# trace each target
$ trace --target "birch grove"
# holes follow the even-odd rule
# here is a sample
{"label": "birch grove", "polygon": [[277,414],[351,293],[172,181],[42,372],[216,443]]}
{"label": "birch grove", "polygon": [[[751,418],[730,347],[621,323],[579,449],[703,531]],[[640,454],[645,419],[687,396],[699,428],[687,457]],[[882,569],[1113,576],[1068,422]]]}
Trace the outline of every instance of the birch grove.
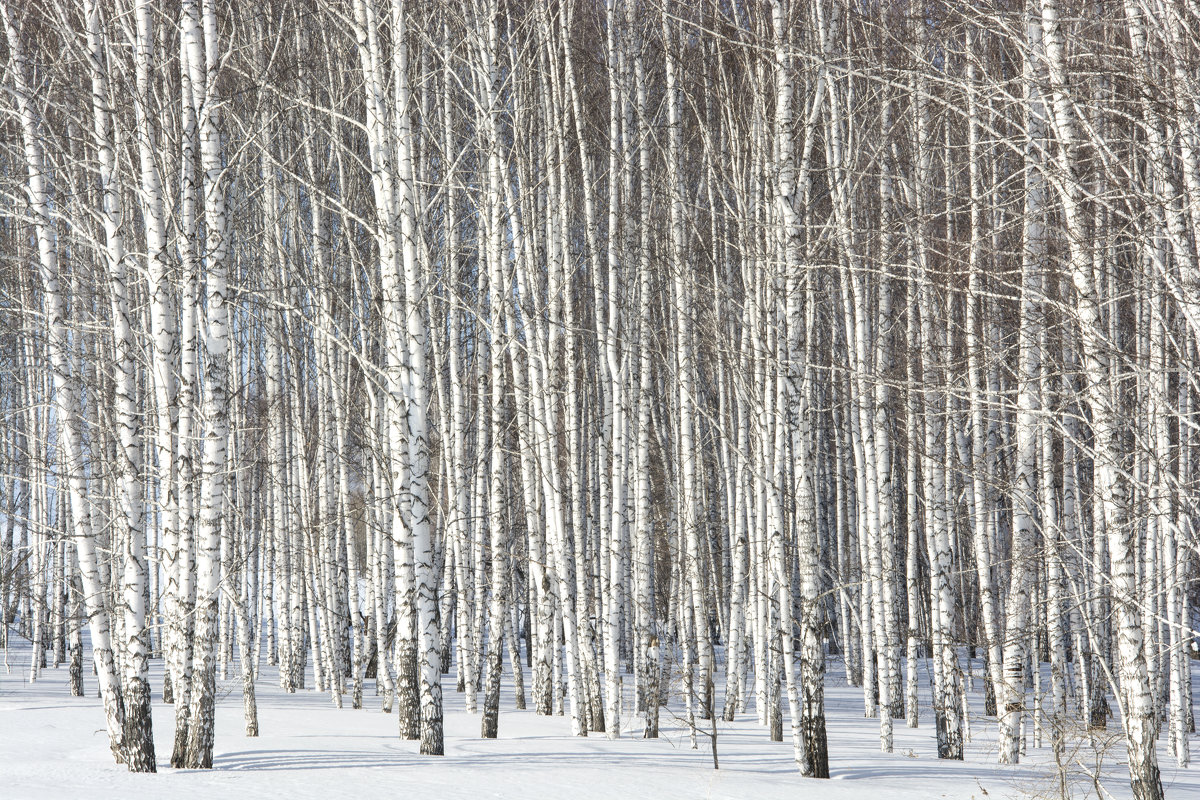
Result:
{"label": "birch grove", "polygon": [[114,758],[136,772],[156,771],[151,702],[174,704],[171,767],[213,767],[215,695],[236,669],[249,736],[259,732],[254,688],[263,664],[278,668],[280,687],[385,709],[426,757],[444,754],[443,706],[479,713],[483,738],[505,737],[502,707],[568,717],[571,735],[657,737],[668,713],[717,757],[717,726],[746,714],[790,748],[800,775],[827,779],[844,756],[828,740],[824,690],[834,680],[862,689],[864,718],[890,754],[898,726],[933,722],[931,754],[961,760],[979,726],[995,726],[1000,763],[1117,731],[1138,800],[1164,797],[1159,759],[1190,763],[1200,596],[1200,126],[1200,8],[1190,0],[1069,0],[865,5],[836,0],[267,1],[0,0],[5,34],[0,111],[0,610],[5,634],[32,641],[34,681],[45,661],[68,663],[82,693],[86,634]]}

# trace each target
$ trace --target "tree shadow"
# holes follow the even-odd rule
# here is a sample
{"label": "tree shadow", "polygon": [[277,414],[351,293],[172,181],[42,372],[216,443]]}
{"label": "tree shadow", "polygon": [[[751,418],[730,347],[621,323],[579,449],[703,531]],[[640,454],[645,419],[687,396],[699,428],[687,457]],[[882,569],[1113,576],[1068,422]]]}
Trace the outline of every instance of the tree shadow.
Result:
{"label": "tree shadow", "polygon": [[405,765],[406,754],[395,752],[328,750],[289,750],[259,750],[217,754],[214,759],[213,769],[217,771],[245,771],[264,772],[302,770],[380,769]]}

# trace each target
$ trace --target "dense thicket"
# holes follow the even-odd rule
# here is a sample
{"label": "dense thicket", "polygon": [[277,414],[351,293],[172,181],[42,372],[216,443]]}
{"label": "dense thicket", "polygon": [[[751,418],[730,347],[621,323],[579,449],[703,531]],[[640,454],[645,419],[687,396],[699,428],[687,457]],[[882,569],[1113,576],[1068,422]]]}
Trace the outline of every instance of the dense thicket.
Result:
{"label": "dense thicket", "polygon": [[1194,726],[1189,663],[1195,650],[1200,309],[1200,9],[1193,0],[999,0],[964,3],[765,2],[241,0],[1,0],[6,38],[0,120],[1,615],[35,646],[34,666],[69,659],[80,692],[86,623],[116,758],[152,772],[149,660],[166,659],[164,697],[177,705],[173,766],[211,767],[216,676],[239,665],[252,732],[257,665],[276,663],[285,689],[317,688],[359,706],[369,678],[424,754],[442,753],[442,683],[447,676],[495,737],[503,672],[539,713],[569,713],[574,733],[629,731],[620,693],[632,683],[646,735],[657,736],[660,701],[677,692],[690,722],[752,709],[778,739],[787,718],[800,771],[828,777],[823,691],[827,668],[846,674],[891,750],[893,718],[917,726],[919,704],[933,698],[939,758],[963,758],[967,692],[983,690],[1006,763],[1043,741],[1059,750],[1073,730],[1123,725],[1135,797],[1161,798],[1155,740],[1186,765]]}

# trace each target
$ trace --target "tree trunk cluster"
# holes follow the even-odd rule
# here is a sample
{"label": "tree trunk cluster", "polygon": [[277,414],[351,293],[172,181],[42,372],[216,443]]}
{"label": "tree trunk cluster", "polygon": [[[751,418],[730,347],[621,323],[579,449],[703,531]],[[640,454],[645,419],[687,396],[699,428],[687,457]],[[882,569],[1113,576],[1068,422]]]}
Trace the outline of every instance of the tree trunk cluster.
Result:
{"label": "tree trunk cluster", "polygon": [[744,712],[791,745],[803,776],[829,777],[824,692],[829,673],[858,686],[887,753],[896,719],[917,728],[927,698],[940,758],[963,759],[975,692],[998,727],[999,761],[1016,764],[1032,746],[1062,750],[1075,731],[1122,725],[1135,797],[1161,798],[1157,743],[1182,766],[1189,762],[1198,582],[1200,338],[1200,11],[1192,0],[1037,0],[933,4],[776,0],[741,3],[622,0],[283,0],[261,4],[207,0],[0,0],[4,26],[0,204],[0,617],[33,644],[33,669],[68,661],[79,693],[86,626],[114,756],[134,771],[155,771],[149,663],[164,659],[163,699],[176,706],[172,767],[212,767],[216,686],[238,668],[249,736],[259,730],[253,690],[264,658],[288,692],[314,688],[361,708],[369,682],[423,754],[443,754],[443,682],[496,738],[506,674],[519,708],[569,716],[573,734],[658,736],[662,706],[675,700],[693,737]]}

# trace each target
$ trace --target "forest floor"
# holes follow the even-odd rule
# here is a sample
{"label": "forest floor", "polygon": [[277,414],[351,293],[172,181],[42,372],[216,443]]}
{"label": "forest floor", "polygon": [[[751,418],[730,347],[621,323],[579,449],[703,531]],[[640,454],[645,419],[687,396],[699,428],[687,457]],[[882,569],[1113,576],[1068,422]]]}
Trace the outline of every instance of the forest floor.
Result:
{"label": "forest floor", "polygon": [[[29,646],[13,634],[6,664],[0,664],[0,799],[105,798],[365,798],[401,796],[445,800],[497,798],[593,800],[616,798],[765,800],[804,797],[838,800],[900,800],[904,798],[1036,798],[1064,797],[1131,796],[1117,722],[1098,738],[1080,732],[1069,735],[1065,771],[1056,769],[1050,747],[1034,748],[1030,731],[1029,754],[1018,767],[996,765],[995,722],[972,706],[972,737],[963,762],[938,761],[926,681],[919,729],[896,722],[893,754],[879,752],[878,721],[863,718],[862,690],[849,687],[835,664],[826,688],[831,781],[804,780],[795,768],[785,716],[785,742],[772,742],[752,712],[716,725],[720,769],[714,771],[710,736],[699,732],[694,750],[679,702],[663,709],[661,739],[644,740],[637,720],[627,718],[619,739],[571,737],[568,718],[515,710],[507,673],[497,740],[479,739],[480,715],[467,713],[450,677],[445,684],[445,757],[420,757],[416,742],[399,740],[395,715],[384,714],[368,680],[363,710],[335,709],[328,694],[310,690],[287,695],[278,688],[276,669],[264,665],[257,685],[260,737],[244,738],[240,681],[235,672],[219,685],[214,769],[207,771],[173,770],[166,766],[173,733],[173,708],[157,701],[153,717],[160,773],[134,776],[110,759],[94,677],[85,676],[89,697],[70,698],[66,667],[46,669],[36,683],[29,683]],[[1166,752],[1165,734],[1158,751],[1168,798],[1200,798],[1200,766],[1179,770]],[[155,662],[154,687],[161,687],[161,662]]]}

